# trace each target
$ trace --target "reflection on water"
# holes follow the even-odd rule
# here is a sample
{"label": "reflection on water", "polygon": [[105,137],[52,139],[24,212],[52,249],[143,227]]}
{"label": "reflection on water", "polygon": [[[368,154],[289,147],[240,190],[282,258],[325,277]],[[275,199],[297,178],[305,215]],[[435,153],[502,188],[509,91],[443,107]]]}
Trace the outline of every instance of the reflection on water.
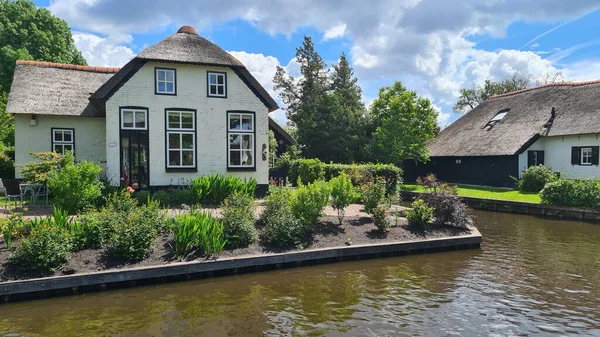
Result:
{"label": "reflection on water", "polygon": [[565,335],[600,336],[600,225],[566,221],[554,221],[519,215],[474,211],[475,222],[484,236],[483,249],[335,264],[115,291],[11,304],[0,306],[0,336],[278,336],[282,335],[329,336],[396,336]]}

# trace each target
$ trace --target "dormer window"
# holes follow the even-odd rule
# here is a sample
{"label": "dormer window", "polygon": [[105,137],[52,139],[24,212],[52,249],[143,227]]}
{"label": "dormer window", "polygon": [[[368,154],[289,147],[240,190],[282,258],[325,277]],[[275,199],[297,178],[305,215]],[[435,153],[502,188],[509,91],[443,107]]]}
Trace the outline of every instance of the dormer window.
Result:
{"label": "dormer window", "polygon": [[208,92],[208,97],[215,97],[226,98],[227,96],[226,73],[222,72],[208,72],[207,75],[208,86],[207,84]]}
{"label": "dormer window", "polygon": [[155,68],[155,85],[156,83],[155,92],[156,94],[167,95],[176,95],[176,70],[169,68]]}
{"label": "dormer window", "polygon": [[492,128],[508,114],[509,109],[505,109],[498,112],[483,128],[489,131]]}

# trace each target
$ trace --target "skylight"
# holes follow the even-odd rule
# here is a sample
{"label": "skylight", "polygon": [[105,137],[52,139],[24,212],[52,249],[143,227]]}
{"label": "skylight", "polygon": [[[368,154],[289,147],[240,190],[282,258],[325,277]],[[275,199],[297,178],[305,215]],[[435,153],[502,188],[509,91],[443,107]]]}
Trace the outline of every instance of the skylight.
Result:
{"label": "skylight", "polygon": [[496,122],[502,120],[506,115],[508,111],[504,110],[506,111],[501,111],[496,114],[492,119],[491,121],[493,122],[496,121]]}

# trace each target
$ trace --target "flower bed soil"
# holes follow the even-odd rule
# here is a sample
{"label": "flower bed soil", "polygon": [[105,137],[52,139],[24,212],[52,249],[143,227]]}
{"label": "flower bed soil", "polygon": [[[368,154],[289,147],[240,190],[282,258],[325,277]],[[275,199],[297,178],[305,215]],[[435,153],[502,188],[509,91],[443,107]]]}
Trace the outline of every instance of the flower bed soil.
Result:
{"label": "flower bed soil", "polygon": [[[352,245],[408,241],[433,238],[457,236],[469,234],[470,230],[451,227],[440,227],[424,231],[415,230],[409,227],[405,218],[400,217],[390,214],[388,218],[392,226],[386,235],[379,231],[372,221],[370,217],[361,210],[361,205],[351,205],[346,211],[346,216],[342,225],[339,225],[335,211],[328,207],[325,211],[325,215],[317,224],[315,233],[310,237],[306,239],[304,250],[345,246],[349,237]],[[45,276],[57,276],[107,270],[115,270],[134,267],[164,265],[177,262],[172,246],[172,234],[162,233],[158,237],[150,256],[139,262],[126,262],[122,260],[108,255],[106,249],[89,249],[72,253],[69,262],[63,267],[53,273],[40,274],[21,270],[10,263],[10,256],[11,252],[0,238],[0,282],[12,280],[20,280]],[[291,249],[283,250],[262,246],[259,241],[245,248],[223,251],[220,257],[230,257],[252,255],[259,255],[272,252],[297,251],[301,249]],[[192,253],[186,257],[185,261],[201,260],[206,259],[198,254]],[[18,245],[18,239],[12,246]],[[212,211],[218,214],[218,209]]]}

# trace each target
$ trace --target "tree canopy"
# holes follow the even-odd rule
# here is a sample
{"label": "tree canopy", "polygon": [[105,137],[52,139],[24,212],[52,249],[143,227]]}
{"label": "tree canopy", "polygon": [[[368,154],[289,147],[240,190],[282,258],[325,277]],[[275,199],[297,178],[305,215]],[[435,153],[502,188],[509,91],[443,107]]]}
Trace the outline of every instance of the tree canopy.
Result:
{"label": "tree canopy", "polygon": [[0,141],[5,144],[14,144],[14,132],[4,132],[5,127],[14,130],[12,116],[5,114],[5,107],[7,96],[11,86],[16,60],[22,59],[85,65],[86,62],[81,53],[75,47],[70,28],[65,21],[54,16],[49,10],[42,8],[36,8],[35,4],[29,0],[0,0],[0,125],[3,129],[0,135]]}
{"label": "tree canopy", "polygon": [[391,86],[381,88],[377,99],[373,103],[371,109],[371,118],[375,131],[372,141],[372,151],[377,162],[401,164],[403,160],[411,158],[421,162],[427,161],[429,157],[426,142],[433,139],[437,131],[437,112],[433,107],[429,99],[418,96],[416,92],[408,90],[403,86],[401,82],[397,81]]}

